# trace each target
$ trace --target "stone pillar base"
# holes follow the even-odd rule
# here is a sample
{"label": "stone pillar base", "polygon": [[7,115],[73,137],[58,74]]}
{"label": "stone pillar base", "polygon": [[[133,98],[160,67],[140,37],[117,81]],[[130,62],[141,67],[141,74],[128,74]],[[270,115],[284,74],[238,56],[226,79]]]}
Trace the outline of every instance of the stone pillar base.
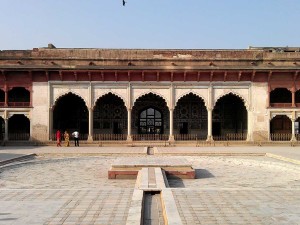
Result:
{"label": "stone pillar base", "polygon": [[131,135],[127,135],[127,142],[129,142],[133,141],[132,136]]}
{"label": "stone pillar base", "polygon": [[88,142],[92,142],[93,140],[93,136],[91,135],[89,135],[87,140]]}
{"label": "stone pillar base", "polygon": [[249,134],[247,134],[246,142],[247,141],[252,141],[252,136]]}
{"label": "stone pillar base", "polygon": [[171,142],[175,142],[175,140],[174,135],[170,135],[169,138],[169,140],[167,141]]}
{"label": "stone pillar base", "polygon": [[292,135],[292,137],[290,141],[294,142],[298,140],[296,138],[295,135]]}
{"label": "stone pillar base", "polygon": [[207,137],[206,141],[209,142],[210,141],[214,141],[213,138],[213,136],[207,136]]}

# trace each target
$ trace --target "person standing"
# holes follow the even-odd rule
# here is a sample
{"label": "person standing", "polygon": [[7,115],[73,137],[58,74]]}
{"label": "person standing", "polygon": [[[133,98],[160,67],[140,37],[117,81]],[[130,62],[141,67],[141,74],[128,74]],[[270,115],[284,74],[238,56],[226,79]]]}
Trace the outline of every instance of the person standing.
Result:
{"label": "person standing", "polygon": [[69,141],[69,134],[66,130],[64,133],[65,147],[69,147],[70,146]]}
{"label": "person standing", "polygon": [[57,147],[61,147],[61,134],[60,130],[57,130],[56,135],[57,143]]}
{"label": "person standing", "polygon": [[74,131],[72,134],[72,135],[74,138],[75,142],[75,146],[78,146],[79,148],[79,132],[78,131]]}

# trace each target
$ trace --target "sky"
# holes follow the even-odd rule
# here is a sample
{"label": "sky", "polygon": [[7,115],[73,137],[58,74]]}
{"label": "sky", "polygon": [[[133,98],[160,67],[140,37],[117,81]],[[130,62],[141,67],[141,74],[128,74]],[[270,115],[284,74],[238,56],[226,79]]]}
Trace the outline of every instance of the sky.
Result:
{"label": "sky", "polygon": [[300,0],[126,0],[126,6],[122,6],[122,0],[0,0],[0,50],[30,49],[38,47],[46,47],[50,42],[58,48],[124,48],[147,49],[151,48],[162,49],[244,49],[250,46],[260,47],[265,46],[300,47]]}

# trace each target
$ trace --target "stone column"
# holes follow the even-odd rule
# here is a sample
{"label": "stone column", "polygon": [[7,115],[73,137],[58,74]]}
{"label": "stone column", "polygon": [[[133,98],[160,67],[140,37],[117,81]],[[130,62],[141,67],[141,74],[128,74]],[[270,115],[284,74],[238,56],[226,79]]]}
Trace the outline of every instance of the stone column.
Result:
{"label": "stone column", "polygon": [[292,107],[296,107],[295,100],[295,90],[293,90],[292,93]]}
{"label": "stone column", "polygon": [[252,113],[249,109],[247,112],[247,137],[246,141],[252,141]]}
{"label": "stone column", "polygon": [[208,108],[208,121],[207,119],[208,125],[208,130],[207,137],[207,141],[211,141],[213,140],[212,131],[212,109],[210,108]]}
{"label": "stone column", "polygon": [[128,116],[127,119],[128,117],[127,122],[128,120],[127,129],[127,141],[132,141],[131,128],[131,114],[132,110],[131,109],[127,109]]}
{"label": "stone column", "polygon": [[5,93],[5,104],[4,102],[5,105],[3,106],[8,107],[8,91],[6,88]]}
{"label": "stone column", "polygon": [[295,119],[290,120],[292,121],[292,134],[291,141],[296,141],[295,132]]}
{"label": "stone column", "polygon": [[170,121],[169,122],[169,130],[170,128],[169,137],[169,141],[174,141],[173,126],[174,121],[173,119],[174,109],[170,109],[169,112],[170,116],[169,114]]}
{"label": "stone column", "polygon": [[89,108],[89,129],[88,133],[89,131],[88,137],[88,141],[93,141],[93,109],[91,108]]}
{"label": "stone column", "polygon": [[4,141],[8,141],[8,118],[5,118],[4,120],[5,126],[5,130]]}
{"label": "stone column", "polygon": [[53,125],[53,110],[50,106],[49,111],[49,127],[48,125],[49,129],[48,131],[49,139],[50,140],[52,141],[53,139],[52,140]]}

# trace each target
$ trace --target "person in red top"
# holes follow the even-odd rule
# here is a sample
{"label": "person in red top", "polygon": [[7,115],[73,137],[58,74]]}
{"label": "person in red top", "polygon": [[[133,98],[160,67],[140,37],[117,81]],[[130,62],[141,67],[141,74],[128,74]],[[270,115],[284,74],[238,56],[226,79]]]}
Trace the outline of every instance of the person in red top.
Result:
{"label": "person in red top", "polygon": [[56,135],[57,143],[57,147],[61,147],[61,134],[60,130],[57,130]]}

